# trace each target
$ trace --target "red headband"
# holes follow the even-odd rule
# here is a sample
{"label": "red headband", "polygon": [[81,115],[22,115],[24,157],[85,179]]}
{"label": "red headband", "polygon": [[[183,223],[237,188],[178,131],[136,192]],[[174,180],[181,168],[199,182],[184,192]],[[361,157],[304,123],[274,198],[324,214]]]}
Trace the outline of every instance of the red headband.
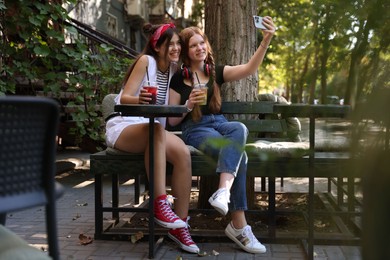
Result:
{"label": "red headband", "polygon": [[151,38],[151,43],[154,49],[156,46],[156,44],[159,39],[164,33],[167,29],[172,28],[176,28],[174,24],[172,23],[168,23],[170,24],[165,24],[159,27],[154,33]]}

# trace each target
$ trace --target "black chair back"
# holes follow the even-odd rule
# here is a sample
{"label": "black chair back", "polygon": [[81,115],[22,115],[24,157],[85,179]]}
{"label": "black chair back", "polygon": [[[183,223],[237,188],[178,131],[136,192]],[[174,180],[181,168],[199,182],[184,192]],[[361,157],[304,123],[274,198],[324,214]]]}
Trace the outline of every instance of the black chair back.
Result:
{"label": "black chair back", "polygon": [[59,111],[58,104],[53,100],[41,97],[11,96],[0,97],[0,224],[5,225],[6,217],[6,213],[44,205],[46,217],[46,228],[48,240],[49,254],[53,259],[59,259],[59,252],[57,234],[56,211],[55,202],[63,193],[63,187],[54,181],[55,173],[56,139],[59,120]]}

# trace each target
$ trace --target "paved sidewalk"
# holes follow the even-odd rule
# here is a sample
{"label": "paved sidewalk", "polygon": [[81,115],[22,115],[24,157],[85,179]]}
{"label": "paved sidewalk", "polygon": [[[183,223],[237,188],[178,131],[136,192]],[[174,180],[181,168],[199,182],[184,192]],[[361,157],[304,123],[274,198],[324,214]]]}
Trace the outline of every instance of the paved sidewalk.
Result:
{"label": "paved sidewalk", "polygon": [[[148,241],[144,241],[133,244],[129,241],[115,241],[95,240],[87,245],[81,245],[79,239],[80,233],[93,238],[94,232],[94,182],[93,177],[84,171],[69,171],[75,169],[89,169],[89,154],[74,149],[57,152],[57,165],[60,172],[57,176],[57,180],[65,186],[66,190],[64,196],[57,201],[57,213],[60,247],[61,256],[62,260],[75,259],[79,260],[86,259],[90,260],[111,259],[148,259]],[[267,248],[267,253],[252,255],[241,250],[232,242],[200,243],[196,241],[201,250],[209,253],[204,259],[276,259],[280,260],[291,259],[305,259],[305,253],[299,244],[265,244]],[[8,215],[6,226],[22,237],[35,247],[42,248],[47,248],[44,232],[44,209],[40,207],[14,213]],[[360,247],[350,246],[315,246],[315,253],[316,259],[361,259]],[[199,256],[183,252],[166,236],[156,253],[155,259],[192,259],[199,258]],[[293,180],[286,178],[284,190],[295,190],[305,188],[304,180]],[[133,184],[129,182],[124,188],[129,191],[126,195],[132,197]],[[319,189],[325,187],[321,185],[317,185]],[[213,250],[219,254],[213,255]]]}

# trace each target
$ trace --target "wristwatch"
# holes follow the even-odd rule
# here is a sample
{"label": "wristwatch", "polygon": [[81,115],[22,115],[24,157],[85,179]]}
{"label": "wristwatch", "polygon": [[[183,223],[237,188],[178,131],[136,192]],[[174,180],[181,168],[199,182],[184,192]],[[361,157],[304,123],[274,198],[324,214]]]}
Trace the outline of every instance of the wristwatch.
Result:
{"label": "wristwatch", "polygon": [[187,112],[191,112],[193,109],[194,108],[189,108],[188,105],[188,99],[185,103],[186,108]]}

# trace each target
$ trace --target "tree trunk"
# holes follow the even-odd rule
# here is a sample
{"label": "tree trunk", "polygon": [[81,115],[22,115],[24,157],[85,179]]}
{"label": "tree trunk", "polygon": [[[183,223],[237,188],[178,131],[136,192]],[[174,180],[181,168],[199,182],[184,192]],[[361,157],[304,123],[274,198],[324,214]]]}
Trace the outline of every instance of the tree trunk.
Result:
{"label": "tree trunk", "polygon": [[[216,64],[227,64],[234,65],[247,63],[255,51],[258,45],[256,41],[256,29],[253,24],[252,14],[256,13],[255,11],[257,2],[253,0],[248,1],[222,0],[213,1],[206,0],[205,17],[205,32],[208,37],[214,52],[214,56],[216,59]],[[254,100],[258,92],[258,75],[254,75],[239,81],[225,84],[222,88],[222,98],[226,101],[250,101]]]}
{"label": "tree trunk", "polygon": [[321,103],[324,104],[327,102],[327,65],[329,57],[329,51],[330,43],[329,38],[330,38],[329,34],[330,34],[331,23],[330,19],[333,19],[333,17],[330,17],[330,8],[328,5],[326,8],[325,15],[326,19],[324,28],[323,29],[323,34],[321,37],[322,48],[322,52],[320,56],[321,63],[320,70],[321,93]]}
{"label": "tree trunk", "polygon": [[[216,64],[224,64],[235,65],[248,62],[258,46],[256,42],[256,29],[253,24],[252,14],[256,13],[257,2],[254,0],[245,1],[225,0],[205,0],[205,32],[213,49],[215,61]],[[239,81],[225,84],[221,88],[222,99],[225,101],[254,101],[258,92],[258,74]],[[217,188],[219,178],[207,177],[201,179],[198,206],[205,208],[209,207],[208,198]],[[254,190],[251,185],[247,189],[249,193],[248,198],[254,198]]]}
{"label": "tree trunk", "polygon": [[353,109],[356,105],[357,91],[357,85],[359,72],[361,61],[366,51],[368,44],[369,27],[367,24],[372,22],[368,19],[367,23],[361,22],[361,26],[359,28],[359,32],[356,34],[362,37],[357,38],[357,42],[354,48],[351,53],[351,59],[347,87],[345,97],[345,104],[349,104]]}
{"label": "tree trunk", "polygon": [[357,77],[359,61],[358,55],[354,55],[353,52],[352,52],[348,78],[346,91],[345,96],[345,104],[351,105],[353,108],[355,104],[355,99],[354,99],[356,92]]}
{"label": "tree trunk", "polygon": [[310,53],[306,56],[303,69],[298,82],[298,88],[299,90],[297,103],[302,103],[305,99],[307,102],[306,97],[303,96],[303,91],[305,82],[305,78],[307,74],[309,65],[310,57],[311,57]]}
{"label": "tree trunk", "polygon": [[315,96],[315,89],[318,73],[318,62],[319,48],[317,45],[316,48],[314,58],[315,61],[313,70],[312,74],[310,78],[309,87],[309,104],[314,104]]}

